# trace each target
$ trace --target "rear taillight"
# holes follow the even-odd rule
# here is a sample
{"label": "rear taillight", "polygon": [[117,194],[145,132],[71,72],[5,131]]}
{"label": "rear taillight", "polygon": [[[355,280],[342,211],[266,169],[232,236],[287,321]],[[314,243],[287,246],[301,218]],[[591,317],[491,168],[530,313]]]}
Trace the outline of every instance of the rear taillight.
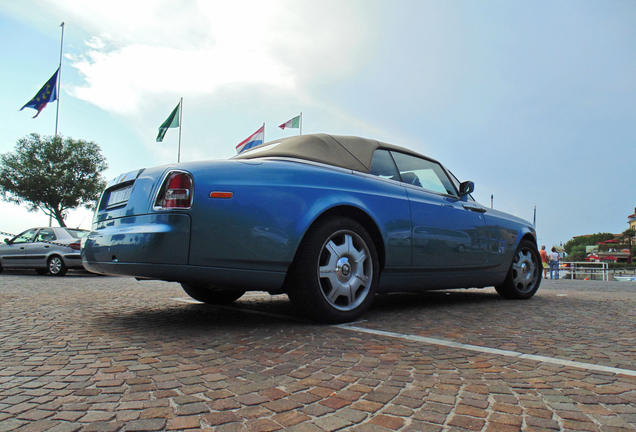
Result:
{"label": "rear taillight", "polygon": [[71,249],[76,250],[80,250],[81,248],[81,241],[79,240],[75,242],[68,245]]}
{"label": "rear taillight", "polygon": [[185,172],[173,172],[168,175],[164,181],[164,184],[154,206],[166,209],[179,209],[190,208],[192,203],[193,187],[193,183],[191,175]]}

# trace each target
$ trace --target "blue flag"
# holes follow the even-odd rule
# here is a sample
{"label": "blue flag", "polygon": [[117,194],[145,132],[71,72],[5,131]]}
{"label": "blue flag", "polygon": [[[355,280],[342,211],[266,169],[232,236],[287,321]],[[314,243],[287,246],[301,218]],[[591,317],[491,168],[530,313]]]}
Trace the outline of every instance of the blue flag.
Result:
{"label": "blue flag", "polygon": [[27,107],[37,110],[37,114],[32,118],[36,118],[45,107],[50,102],[57,100],[57,87],[59,68],[55,73],[44,85],[31,100],[24,105],[20,110],[20,111]]}

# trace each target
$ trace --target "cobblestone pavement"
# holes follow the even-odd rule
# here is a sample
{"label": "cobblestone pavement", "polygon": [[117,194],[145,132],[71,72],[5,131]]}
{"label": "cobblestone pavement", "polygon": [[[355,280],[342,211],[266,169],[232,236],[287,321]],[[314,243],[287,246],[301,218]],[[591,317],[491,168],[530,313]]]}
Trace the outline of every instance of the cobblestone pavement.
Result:
{"label": "cobblestone pavement", "polygon": [[[249,293],[230,307],[214,307],[190,302],[178,284],[99,276],[74,271],[61,278],[6,272],[0,275],[0,431],[136,431],[208,429],[218,431],[429,431],[454,430],[484,431],[555,430],[600,431],[636,430],[636,351],[635,282],[545,281],[535,297],[527,301],[504,301],[491,289],[378,296],[369,312],[360,321],[343,327],[310,324],[297,315],[286,297]],[[584,363],[558,364],[559,359]],[[443,346],[448,341],[466,345]],[[597,370],[600,365],[617,370]],[[366,333],[382,330],[393,334]]]}

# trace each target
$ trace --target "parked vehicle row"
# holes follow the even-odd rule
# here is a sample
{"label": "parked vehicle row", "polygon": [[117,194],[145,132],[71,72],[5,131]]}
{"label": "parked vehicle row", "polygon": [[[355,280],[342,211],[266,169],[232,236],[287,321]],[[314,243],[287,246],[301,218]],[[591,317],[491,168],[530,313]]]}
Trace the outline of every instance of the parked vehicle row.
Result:
{"label": "parked vehicle row", "polygon": [[10,239],[4,238],[4,244],[0,244],[0,274],[5,268],[28,269],[35,269],[38,274],[48,274],[56,276],[64,276],[69,269],[84,269],[81,258],[81,238],[88,234],[87,230],[57,227],[45,227],[29,229]]}

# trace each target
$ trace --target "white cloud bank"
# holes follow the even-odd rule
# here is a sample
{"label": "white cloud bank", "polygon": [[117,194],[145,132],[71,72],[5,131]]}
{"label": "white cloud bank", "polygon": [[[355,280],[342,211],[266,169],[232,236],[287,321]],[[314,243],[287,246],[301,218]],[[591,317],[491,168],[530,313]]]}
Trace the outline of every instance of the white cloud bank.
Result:
{"label": "white cloud bank", "polygon": [[254,85],[306,98],[302,90],[312,83],[341,78],[352,71],[357,61],[365,55],[365,41],[371,34],[354,1],[344,4],[333,2],[242,1],[158,2],[147,1],[83,2],[76,0],[68,0],[54,3],[60,13],[68,14],[92,36],[86,43],[86,51],[80,54],[69,55],[72,67],[78,70],[85,82],[66,88],[76,97],[94,104],[111,113],[128,115],[140,112],[145,101],[150,101],[160,93],[172,93],[194,97],[206,97],[220,89]]}

